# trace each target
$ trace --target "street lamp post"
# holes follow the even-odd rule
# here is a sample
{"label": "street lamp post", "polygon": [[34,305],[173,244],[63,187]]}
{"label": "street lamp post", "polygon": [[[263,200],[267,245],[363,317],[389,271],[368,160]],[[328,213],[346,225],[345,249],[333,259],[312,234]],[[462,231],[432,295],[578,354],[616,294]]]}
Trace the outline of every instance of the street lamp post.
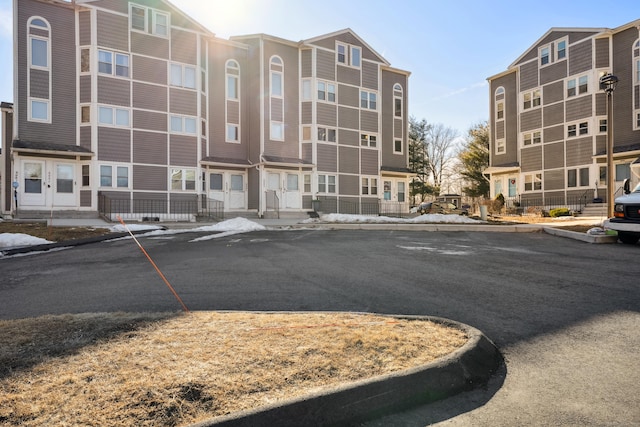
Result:
{"label": "street lamp post", "polygon": [[612,106],[613,93],[616,87],[618,80],[618,78],[610,73],[606,73],[600,77],[599,81],[601,90],[604,90],[607,96],[607,146],[606,150],[607,156],[606,160],[607,162],[607,212],[608,218],[613,217],[614,203],[614,184],[613,161],[613,140],[614,136],[613,121],[613,104]]}

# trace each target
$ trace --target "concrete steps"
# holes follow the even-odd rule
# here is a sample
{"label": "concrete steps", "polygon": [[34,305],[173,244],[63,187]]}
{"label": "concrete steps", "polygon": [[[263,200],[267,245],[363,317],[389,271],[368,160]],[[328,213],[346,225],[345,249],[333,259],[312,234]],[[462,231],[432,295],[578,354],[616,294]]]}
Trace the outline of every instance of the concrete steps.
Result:
{"label": "concrete steps", "polygon": [[581,217],[607,217],[607,204],[603,203],[592,203],[586,205],[578,216]]}

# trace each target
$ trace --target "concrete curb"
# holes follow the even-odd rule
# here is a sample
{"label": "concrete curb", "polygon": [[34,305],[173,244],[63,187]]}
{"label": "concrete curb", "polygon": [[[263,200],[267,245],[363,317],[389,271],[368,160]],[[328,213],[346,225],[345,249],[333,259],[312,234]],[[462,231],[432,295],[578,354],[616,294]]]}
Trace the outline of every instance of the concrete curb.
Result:
{"label": "concrete curb", "polygon": [[610,235],[592,235],[585,233],[581,233],[568,230],[559,229],[552,227],[544,227],[543,229],[546,233],[557,236],[562,237],[569,238],[589,243],[603,244],[604,243],[617,243],[618,237]]}
{"label": "concrete curb", "polygon": [[400,319],[412,319],[429,320],[462,330],[469,336],[468,342],[454,353],[428,364],[395,373],[356,382],[329,389],[300,398],[285,401],[253,410],[241,412],[190,425],[193,427],[208,427],[212,426],[235,427],[264,427],[277,425],[283,427],[338,425],[351,425],[375,419],[420,405],[442,399],[485,384],[503,362],[502,357],[493,343],[478,330],[467,325],[446,319],[426,316],[391,316]]}
{"label": "concrete curb", "polygon": [[534,232],[542,230],[545,226],[538,224],[498,225],[480,224],[457,224],[413,223],[415,224],[407,223],[307,223],[290,226],[293,228],[318,228],[336,230],[350,229],[365,230],[375,230],[382,231],[386,230],[405,231],[430,231],[434,232],[441,231],[456,231],[479,232],[507,232],[511,233],[518,232]]}

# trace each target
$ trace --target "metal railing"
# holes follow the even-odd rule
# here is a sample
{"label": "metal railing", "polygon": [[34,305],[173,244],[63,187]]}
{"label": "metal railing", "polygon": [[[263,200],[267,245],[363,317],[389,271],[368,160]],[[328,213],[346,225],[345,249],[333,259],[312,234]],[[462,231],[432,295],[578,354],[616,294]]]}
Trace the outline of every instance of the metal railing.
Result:
{"label": "metal railing", "polygon": [[592,198],[588,196],[593,193],[595,189],[587,189],[580,195],[559,196],[539,195],[535,196],[527,195],[524,197],[520,195],[513,197],[505,198],[505,207],[510,208],[520,208],[524,210],[527,208],[538,208],[546,210],[557,208],[565,207],[573,211],[582,211]]}
{"label": "metal railing", "polygon": [[267,190],[265,193],[265,198],[266,204],[265,209],[265,213],[271,211],[275,212],[276,217],[279,218],[280,216],[279,211],[280,203],[279,198],[275,190]]}
{"label": "metal railing", "polygon": [[356,201],[340,199],[329,197],[319,197],[315,200],[319,200],[318,212],[325,214],[334,213],[349,214],[371,216],[382,216],[405,217],[409,216],[409,204],[405,202],[396,202],[380,200],[366,200]]}
{"label": "metal railing", "polygon": [[193,195],[193,197],[181,199],[125,198],[101,193],[98,196],[98,212],[104,218],[110,221],[117,221],[118,216],[124,220],[147,221],[195,221],[202,218],[220,220],[224,218],[224,205],[221,201],[209,199],[204,195]]}

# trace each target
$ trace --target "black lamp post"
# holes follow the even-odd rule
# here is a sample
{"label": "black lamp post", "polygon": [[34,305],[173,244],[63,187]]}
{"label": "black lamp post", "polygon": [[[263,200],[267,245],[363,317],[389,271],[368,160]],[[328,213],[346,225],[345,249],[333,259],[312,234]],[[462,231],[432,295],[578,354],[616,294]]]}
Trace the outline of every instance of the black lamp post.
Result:
{"label": "black lamp post", "polygon": [[612,106],[613,93],[618,82],[618,78],[610,73],[606,73],[600,77],[599,81],[601,90],[604,90],[607,96],[607,147],[606,151],[607,155],[607,212],[608,218],[613,217],[614,201],[614,184],[613,161],[613,139],[614,135],[613,122],[613,104]]}

